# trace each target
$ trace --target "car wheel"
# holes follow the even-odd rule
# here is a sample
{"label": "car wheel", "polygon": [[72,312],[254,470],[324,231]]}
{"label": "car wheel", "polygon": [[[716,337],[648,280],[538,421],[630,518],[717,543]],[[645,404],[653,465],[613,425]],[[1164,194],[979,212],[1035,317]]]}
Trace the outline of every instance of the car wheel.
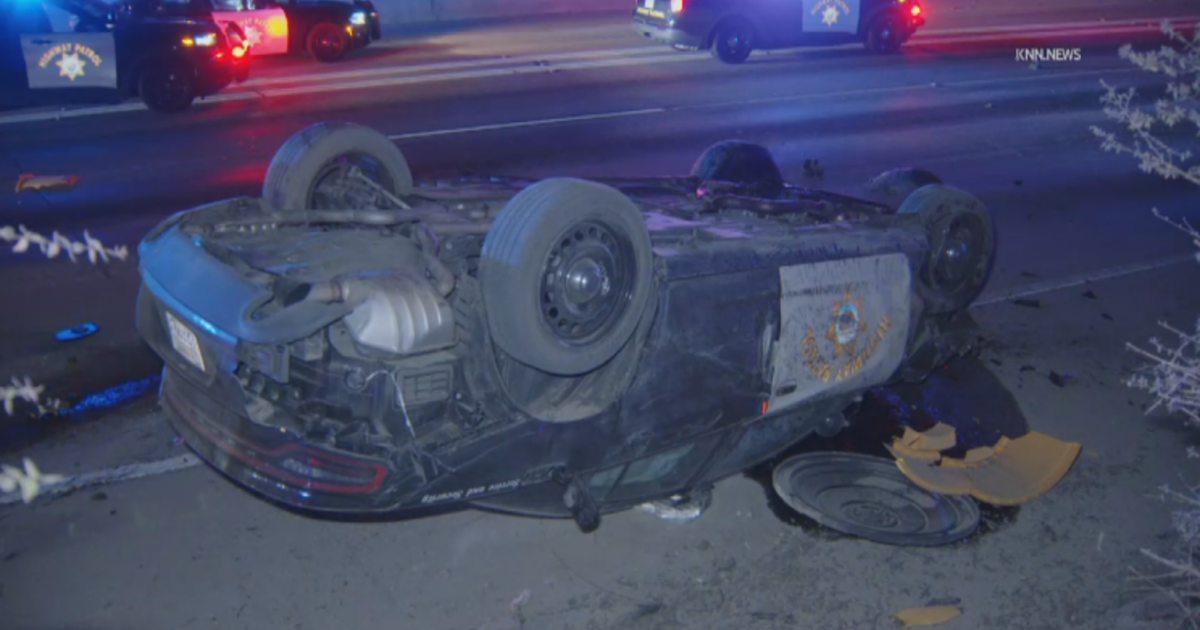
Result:
{"label": "car wheel", "polygon": [[894,15],[884,14],[874,19],[867,31],[865,43],[868,50],[881,54],[890,54],[898,52],[903,41],[903,29],[901,23]]}
{"label": "car wheel", "polygon": [[348,34],[340,27],[332,23],[325,22],[315,25],[309,32],[306,39],[306,49],[312,57],[323,63],[331,63],[341,60],[349,50],[350,42]]}
{"label": "car wheel", "polygon": [[479,274],[484,307],[492,339],[501,350],[523,364],[556,375],[578,375],[593,371],[612,359],[629,341],[653,295],[653,261],[650,238],[639,206],[616,189],[593,182],[568,178],[554,178],[535,183],[512,197],[495,221],[482,246]]}
{"label": "car wheel", "polygon": [[177,113],[189,109],[195,98],[195,80],[193,68],[184,63],[155,63],[143,69],[138,79],[138,92],[143,102],[150,110],[161,113]]}
{"label": "car wheel", "polygon": [[[394,204],[380,190],[396,197],[410,195],[414,188],[412,173],[405,158],[394,142],[373,129],[349,123],[327,122],[312,125],[290,137],[274,155],[264,179],[262,197],[278,210],[337,210],[388,207]],[[370,183],[354,175],[355,167]]]}
{"label": "car wheel", "polygon": [[784,181],[780,169],[768,149],[760,145],[736,140],[726,140],[712,145],[703,152],[692,168],[691,175],[704,180],[714,180],[731,182],[750,186],[762,197],[777,198],[784,189]]}
{"label": "car wheel", "polygon": [[713,57],[726,64],[739,64],[745,61],[750,55],[753,49],[755,34],[752,25],[744,19],[734,19],[723,22],[717,26],[714,32],[710,52]]}
{"label": "car wheel", "polygon": [[979,199],[961,190],[941,184],[930,184],[916,190],[908,196],[898,210],[898,214],[919,214],[929,239],[929,251],[919,273],[918,292],[930,314],[945,314],[966,308],[978,297],[989,277],[993,266],[995,247],[995,234],[993,221],[990,213]]}
{"label": "car wheel", "polygon": [[916,190],[930,184],[939,184],[944,183],[937,175],[928,170],[919,168],[905,167],[886,171],[866,182],[863,188],[865,196],[873,201],[884,203],[896,209]]}

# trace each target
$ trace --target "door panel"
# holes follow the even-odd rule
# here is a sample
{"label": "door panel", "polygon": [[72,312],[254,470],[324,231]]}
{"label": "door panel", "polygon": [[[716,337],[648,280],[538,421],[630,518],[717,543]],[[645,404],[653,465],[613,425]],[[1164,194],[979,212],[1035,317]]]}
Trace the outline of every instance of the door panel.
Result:
{"label": "door panel", "polygon": [[283,10],[278,5],[261,3],[248,5],[240,0],[236,2],[228,1],[217,3],[219,9],[213,12],[214,19],[223,27],[230,22],[235,22],[243,29],[249,41],[251,54],[257,56],[286,54],[288,50],[288,22]]}
{"label": "door panel", "polygon": [[21,35],[21,44],[30,89],[90,88],[117,88],[117,66],[113,33],[39,33]]}
{"label": "door panel", "polygon": [[807,0],[804,18],[804,31],[809,34],[826,33],[834,33],[853,34],[857,32],[860,16],[860,0]]}

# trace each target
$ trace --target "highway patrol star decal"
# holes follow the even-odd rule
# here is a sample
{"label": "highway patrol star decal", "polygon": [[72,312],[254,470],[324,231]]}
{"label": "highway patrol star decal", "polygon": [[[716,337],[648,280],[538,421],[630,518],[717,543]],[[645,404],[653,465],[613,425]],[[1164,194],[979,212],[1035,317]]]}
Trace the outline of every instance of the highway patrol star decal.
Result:
{"label": "highway patrol star decal", "polygon": [[832,5],[825,8],[822,15],[822,20],[825,25],[829,26],[833,26],[837,21],[840,16],[839,11]]}
{"label": "highway patrol star decal", "polygon": [[81,76],[84,76],[83,63],[76,52],[69,54],[64,54],[56,64],[60,69],[60,76],[66,77],[72,81]]}
{"label": "highway patrol star decal", "polygon": [[844,294],[842,300],[834,303],[832,307],[833,321],[830,325],[826,336],[834,345],[834,356],[835,360],[844,354],[851,357],[855,352],[858,337],[866,331],[867,326],[862,314],[863,310],[863,298],[854,296],[851,290],[847,289]]}

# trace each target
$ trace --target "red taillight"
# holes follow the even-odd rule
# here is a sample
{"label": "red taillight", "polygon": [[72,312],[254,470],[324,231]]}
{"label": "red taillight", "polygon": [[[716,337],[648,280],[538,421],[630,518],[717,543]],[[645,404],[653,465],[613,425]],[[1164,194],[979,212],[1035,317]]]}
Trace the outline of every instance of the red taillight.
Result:
{"label": "red taillight", "polygon": [[235,58],[242,58],[246,53],[246,49],[241,46],[237,46],[232,49],[232,53]]}
{"label": "red taillight", "polygon": [[916,5],[914,5],[911,9],[911,15],[916,16],[920,15],[921,11],[921,7]]}

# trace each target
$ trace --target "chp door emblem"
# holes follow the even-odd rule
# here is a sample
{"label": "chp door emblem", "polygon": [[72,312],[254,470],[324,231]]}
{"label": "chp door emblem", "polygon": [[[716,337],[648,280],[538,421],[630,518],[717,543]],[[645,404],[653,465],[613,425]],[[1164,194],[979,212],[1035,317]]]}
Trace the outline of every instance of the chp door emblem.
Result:
{"label": "chp door emblem", "polygon": [[89,63],[94,67],[99,68],[103,63],[103,59],[92,47],[79,43],[63,43],[52,46],[42,54],[38,61],[39,68],[48,69],[52,63],[59,69],[58,76],[67,78],[72,84],[77,79],[87,76],[86,70]]}
{"label": "chp door emblem", "polygon": [[805,364],[811,374],[825,383],[843,381],[860,373],[887,336],[892,326],[890,318],[886,316],[879,317],[870,335],[866,336],[869,327],[862,297],[855,295],[851,289],[846,289],[840,299],[835,300],[830,307],[830,321],[823,336],[832,346],[831,350],[825,350],[820,347],[817,330],[810,327],[801,344]]}
{"label": "chp door emblem", "polygon": [[850,8],[848,4],[845,0],[819,0],[813,7],[810,13],[815,16],[820,15],[822,24],[828,27],[834,27],[842,16],[848,16],[850,12]]}

